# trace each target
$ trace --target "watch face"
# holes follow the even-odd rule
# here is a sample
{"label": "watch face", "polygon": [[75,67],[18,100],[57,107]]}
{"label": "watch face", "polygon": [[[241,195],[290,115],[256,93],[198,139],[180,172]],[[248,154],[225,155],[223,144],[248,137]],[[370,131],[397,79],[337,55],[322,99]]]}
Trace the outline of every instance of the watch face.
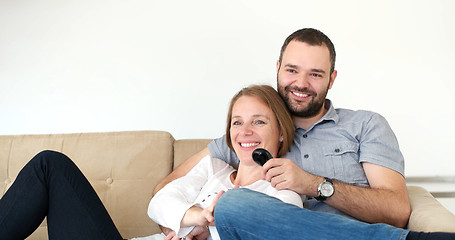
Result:
{"label": "watch face", "polygon": [[334,188],[333,188],[332,184],[331,184],[327,182],[326,181],[323,185],[322,183],[321,190],[321,194],[326,197],[330,197],[333,193],[334,192]]}

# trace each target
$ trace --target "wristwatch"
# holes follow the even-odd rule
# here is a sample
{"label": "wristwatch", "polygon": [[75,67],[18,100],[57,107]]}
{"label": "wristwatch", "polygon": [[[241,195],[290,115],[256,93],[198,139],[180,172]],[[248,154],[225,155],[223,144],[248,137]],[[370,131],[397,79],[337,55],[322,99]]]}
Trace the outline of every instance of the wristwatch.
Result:
{"label": "wristwatch", "polygon": [[333,184],[332,179],[325,177],[324,181],[319,184],[318,187],[318,196],[314,198],[319,201],[323,201],[331,197],[335,191],[334,188]]}

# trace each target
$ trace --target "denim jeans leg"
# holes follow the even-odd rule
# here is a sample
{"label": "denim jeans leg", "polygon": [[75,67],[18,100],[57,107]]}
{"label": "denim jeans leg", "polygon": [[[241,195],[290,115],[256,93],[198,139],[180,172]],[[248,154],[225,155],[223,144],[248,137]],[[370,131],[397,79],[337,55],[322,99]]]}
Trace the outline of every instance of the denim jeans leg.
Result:
{"label": "denim jeans leg", "polygon": [[267,240],[284,239],[337,239],[366,239],[370,240],[374,239],[381,240],[387,239],[400,240],[405,240],[408,230],[399,229],[386,224],[370,224],[333,214],[313,211],[297,207],[293,205],[284,203],[278,199],[266,195],[261,193],[242,188],[229,190],[221,196],[215,208],[215,224],[221,239]]}
{"label": "denim jeans leg", "polygon": [[[51,151],[43,151],[34,157],[22,170],[11,187],[5,194],[0,203],[0,239],[22,239],[31,234],[47,215],[47,220],[49,239],[122,239],[113,222],[93,188],[83,174],[69,158],[63,154]],[[9,235],[2,235],[4,229]]]}

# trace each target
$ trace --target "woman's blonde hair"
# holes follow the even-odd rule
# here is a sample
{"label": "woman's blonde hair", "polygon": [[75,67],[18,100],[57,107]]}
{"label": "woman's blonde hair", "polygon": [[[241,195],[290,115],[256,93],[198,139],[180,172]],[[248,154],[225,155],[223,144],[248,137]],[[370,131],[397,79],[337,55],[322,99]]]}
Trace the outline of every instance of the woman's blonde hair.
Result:
{"label": "woman's blonde hair", "polygon": [[255,97],[263,101],[272,111],[275,115],[281,132],[283,137],[283,140],[280,146],[278,153],[276,157],[281,157],[285,155],[289,150],[293,142],[294,134],[294,125],[293,120],[284,103],[282,99],[276,90],[272,87],[268,85],[251,85],[251,86],[244,88],[237,93],[231,100],[227,117],[226,134],[226,141],[230,149],[234,151],[232,143],[230,134],[232,114],[233,107],[239,98],[243,96],[250,96]]}

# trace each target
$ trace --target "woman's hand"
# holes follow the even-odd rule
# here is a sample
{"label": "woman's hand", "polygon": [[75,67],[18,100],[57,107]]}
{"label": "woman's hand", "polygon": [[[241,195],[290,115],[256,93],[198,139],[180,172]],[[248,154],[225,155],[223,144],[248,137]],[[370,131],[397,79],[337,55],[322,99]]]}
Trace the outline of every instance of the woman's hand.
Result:
{"label": "woman's hand", "polygon": [[162,232],[165,233],[166,236],[164,240],[179,240],[180,238],[179,239],[175,232],[171,230],[171,231],[166,232],[168,233]]}
{"label": "woman's hand", "polygon": [[184,239],[187,240],[206,240],[210,234],[210,233],[207,227],[204,227],[196,226],[190,233],[186,235]]}
{"label": "woman's hand", "polygon": [[213,214],[216,204],[218,200],[225,191],[222,190],[217,194],[213,200],[211,205],[206,208],[202,210],[202,215],[207,221],[207,225],[204,224],[204,226],[215,226],[215,220]]}
{"label": "woman's hand", "polygon": [[207,226],[215,226],[213,213],[217,202],[218,200],[224,192],[225,191],[220,191],[215,197],[211,204],[206,208],[203,209],[198,207],[194,206],[187,210],[181,222],[181,227],[196,226],[204,227]]}

